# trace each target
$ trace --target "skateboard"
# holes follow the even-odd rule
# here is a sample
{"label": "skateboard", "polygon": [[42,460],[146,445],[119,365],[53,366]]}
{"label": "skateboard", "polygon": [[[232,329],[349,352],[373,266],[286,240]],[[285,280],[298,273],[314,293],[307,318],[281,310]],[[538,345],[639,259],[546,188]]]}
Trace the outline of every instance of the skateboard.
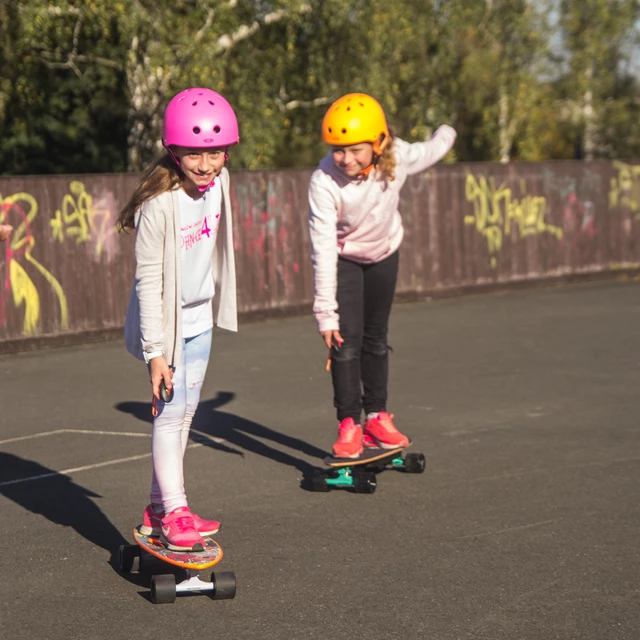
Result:
{"label": "skateboard", "polygon": [[403,455],[403,450],[411,446],[413,442],[409,442],[406,446],[389,449],[365,446],[363,453],[357,459],[339,458],[332,456],[327,456],[323,461],[328,469],[317,469],[311,479],[311,491],[329,491],[333,488],[348,488],[357,493],[374,493],[377,485],[376,474],[388,468],[402,470],[408,473],[421,473],[425,470],[426,461],[423,453],[408,453]]}
{"label": "skateboard", "polygon": [[209,537],[203,538],[203,551],[175,551],[168,549],[158,538],[141,534],[138,528],[134,528],[133,534],[136,545],[121,545],[119,549],[119,566],[120,572],[142,571],[152,557],[185,570],[186,576],[184,580],[176,584],[176,576],[172,573],[151,576],[151,599],[154,604],[171,603],[175,601],[178,594],[197,594],[210,593],[213,599],[231,599],[235,597],[236,589],[235,576],[233,572],[212,572],[211,582],[201,580],[199,576],[200,572],[218,563],[223,558],[223,551],[216,541]]}

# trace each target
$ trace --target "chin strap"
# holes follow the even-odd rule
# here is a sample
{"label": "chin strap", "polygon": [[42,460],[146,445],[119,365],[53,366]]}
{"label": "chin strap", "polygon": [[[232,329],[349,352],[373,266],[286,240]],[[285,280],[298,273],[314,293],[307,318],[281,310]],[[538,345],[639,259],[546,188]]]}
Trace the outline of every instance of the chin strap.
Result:
{"label": "chin strap", "polygon": [[199,192],[203,192],[212,187],[215,185],[215,177],[209,184],[205,185],[196,185]]}
{"label": "chin strap", "polygon": [[359,177],[366,178],[378,164],[378,162],[381,156],[377,155],[373,157],[373,162],[359,173]]}

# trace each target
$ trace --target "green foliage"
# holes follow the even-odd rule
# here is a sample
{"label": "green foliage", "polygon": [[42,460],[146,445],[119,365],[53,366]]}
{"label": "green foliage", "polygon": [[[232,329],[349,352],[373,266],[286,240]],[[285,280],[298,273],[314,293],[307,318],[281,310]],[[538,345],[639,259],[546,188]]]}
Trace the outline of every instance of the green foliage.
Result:
{"label": "green foliage", "polygon": [[574,157],[575,149],[586,149],[592,157],[635,157],[640,151],[637,96],[639,80],[626,69],[637,38],[638,5],[633,0],[305,0],[26,0],[0,3],[0,170],[1,174],[107,172],[140,168],[158,153],[162,111],[173,94],[189,86],[207,86],[224,94],[237,109],[242,141],[231,153],[231,167],[248,169],[314,165],[325,152],[318,130],[328,104],[348,91],[365,91],[379,99],[398,134],[408,140],[425,139],[442,123],[452,124],[460,133],[451,160],[539,160]]}

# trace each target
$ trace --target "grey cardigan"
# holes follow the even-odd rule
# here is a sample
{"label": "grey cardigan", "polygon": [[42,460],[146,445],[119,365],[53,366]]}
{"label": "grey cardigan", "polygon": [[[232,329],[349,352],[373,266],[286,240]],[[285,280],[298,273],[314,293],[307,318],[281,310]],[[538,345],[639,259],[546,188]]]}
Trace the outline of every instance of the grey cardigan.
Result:
{"label": "grey cardigan", "polygon": [[[163,351],[169,365],[176,366],[182,362],[181,284],[182,280],[180,235],[181,221],[178,195],[176,190],[163,193],[145,202],[136,214],[135,220],[136,230],[135,250],[136,268],[127,311],[124,333],[127,351],[139,359],[145,360],[145,354]],[[213,305],[214,324],[222,328],[237,332],[236,280],[228,172],[224,167],[219,177],[222,188],[222,200],[221,215],[212,264],[212,270],[215,286]]]}

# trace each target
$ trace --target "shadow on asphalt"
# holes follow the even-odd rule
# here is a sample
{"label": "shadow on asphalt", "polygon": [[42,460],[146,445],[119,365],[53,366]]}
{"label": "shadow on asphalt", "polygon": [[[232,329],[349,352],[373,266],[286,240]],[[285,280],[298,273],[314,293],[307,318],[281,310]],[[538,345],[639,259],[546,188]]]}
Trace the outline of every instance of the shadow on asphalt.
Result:
{"label": "shadow on asphalt", "polygon": [[[236,397],[234,393],[220,390],[214,398],[200,402],[193,421],[190,440],[229,453],[240,455],[250,452],[292,467],[302,472],[304,478],[311,476],[316,467],[302,459],[262,442],[266,440],[312,457],[323,459],[327,452],[306,442],[236,415],[218,410]],[[152,423],[151,403],[137,402],[121,402],[114,407],[118,410],[133,415],[144,421]],[[225,441],[221,443],[206,437],[207,436]]]}
{"label": "shadow on asphalt", "polygon": [[77,484],[69,477],[35,462],[4,452],[0,452],[0,493],[32,513],[41,515],[57,525],[70,527],[87,540],[111,553],[127,541],[115,527],[92,499],[101,496]]}

